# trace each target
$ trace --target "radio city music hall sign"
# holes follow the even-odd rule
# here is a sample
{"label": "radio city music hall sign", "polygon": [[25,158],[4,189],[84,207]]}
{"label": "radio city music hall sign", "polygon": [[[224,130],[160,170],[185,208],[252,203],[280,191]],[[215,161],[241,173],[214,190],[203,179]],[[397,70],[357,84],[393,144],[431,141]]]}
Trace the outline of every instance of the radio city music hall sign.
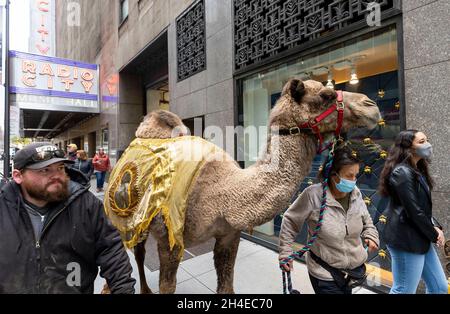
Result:
{"label": "radio city music hall sign", "polygon": [[32,0],[30,4],[30,15],[31,19],[30,24],[31,29],[30,34],[30,52],[50,56],[54,54],[54,47],[55,15],[55,0]]}
{"label": "radio city music hall sign", "polygon": [[[99,108],[98,103],[99,88],[98,79],[98,65],[51,57],[37,55],[14,51],[10,51],[10,71],[11,75],[10,86],[10,94],[22,95],[15,98],[20,107],[28,109],[42,109],[38,104],[47,104],[46,110],[55,110],[74,111],[74,107],[86,109],[89,108],[97,112]],[[35,104],[38,106],[25,105],[26,102]],[[81,111],[76,108],[75,111]]]}

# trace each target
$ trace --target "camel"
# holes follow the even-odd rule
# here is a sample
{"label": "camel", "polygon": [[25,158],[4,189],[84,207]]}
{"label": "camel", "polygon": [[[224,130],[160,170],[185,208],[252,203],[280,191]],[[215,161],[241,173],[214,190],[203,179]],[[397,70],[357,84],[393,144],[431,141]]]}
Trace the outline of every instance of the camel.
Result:
{"label": "camel", "polygon": [[[266,147],[259,160],[253,165],[243,170],[231,156],[223,160],[212,160],[203,165],[197,178],[191,188],[187,201],[183,236],[185,249],[194,246],[213,238],[216,240],[214,248],[214,263],[217,274],[217,294],[233,294],[234,266],[240,240],[241,231],[248,231],[271,220],[284,209],[288,207],[289,203],[299,184],[310,171],[317,148],[317,137],[313,134],[279,135],[276,129],[290,129],[317,116],[328,108],[335,100],[338,94],[332,89],[326,88],[319,82],[313,80],[301,81],[297,79],[290,79],[284,86],[280,97],[269,116],[269,133]],[[157,241],[160,264],[159,293],[174,293],[176,288],[176,274],[181,259],[176,247],[170,250],[167,237],[167,230],[159,214],[152,222],[148,231]],[[381,117],[377,105],[365,95],[357,93],[343,92],[344,111],[343,132],[355,127],[375,128]],[[135,134],[137,138],[170,138],[174,128],[179,128],[181,136],[186,129],[179,117],[170,112],[160,110],[148,114],[138,128]],[[140,277],[141,293],[152,293],[147,284],[144,271],[145,241],[136,245],[134,249]],[[320,123],[320,131],[324,136],[332,134],[336,127],[337,114],[333,114]],[[277,163],[272,162],[277,157]]]}

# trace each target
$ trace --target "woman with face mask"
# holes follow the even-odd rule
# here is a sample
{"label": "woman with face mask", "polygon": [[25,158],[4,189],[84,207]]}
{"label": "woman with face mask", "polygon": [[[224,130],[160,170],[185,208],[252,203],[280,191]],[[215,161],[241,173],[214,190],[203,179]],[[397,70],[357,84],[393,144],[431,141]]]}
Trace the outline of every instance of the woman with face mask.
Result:
{"label": "woman with face mask", "polygon": [[[360,169],[360,161],[352,155],[352,151],[347,145],[336,149],[329,174],[326,206],[328,207],[323,219],[323,223],[317,239],[306,256],[306,262],[312,286],[316,294],[352,294],[352,282],[343,277],[344,271],[358,274],[358,278],[365,278],[365,263],[369,252],[377,251],[379,244],[378,232],[373,223],[361,193],[356,186],[356,178]],[[308,226],[308,241],[318,221],[323,191],[322,184],[315,184],[306,188],[284,214],[279,239],[279,259],[283,260],[294,252],[292,246],[305,221]],[[283,265],[285,271],[292,271],[293,265],[292,261]],[[323,174],[319,174],[319,178],[324,180]]]}
{"label": "woman with face mask", "polygon": [[428,141],[425,134],[416,130],[406,130],[399,133],[385,163],[380,180],[380,194],[389,198],[390,202],[386,210],[383,214],[386,218],[386,223],[383,229],[382,236],[387,245],[392,261],[393,285],[389,293],[396,294],[404,293],[409,294],[415,293],[421,278],[424,280],[428,293],[442,293],[447,294],[448,286],[446,278],[435,249],[432,244],[435,243],[439,248],[444,245],[445,240],[442,228],[432,216],[432,207],[431,192],[433,188],[433,182],[429,173],[428,166],[432,153],[432,146]]}

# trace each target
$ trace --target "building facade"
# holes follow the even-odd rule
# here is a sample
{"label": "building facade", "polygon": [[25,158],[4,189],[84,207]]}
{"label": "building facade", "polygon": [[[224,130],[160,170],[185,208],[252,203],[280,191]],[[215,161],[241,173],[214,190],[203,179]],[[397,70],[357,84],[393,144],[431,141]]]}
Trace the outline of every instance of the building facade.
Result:
{"label": "building facade", "polygon": [[[375,224],[380,227],[379,218],[387,202],[376,193],[378,178],[393,139],[400,130],[412,128],[422,130],[429,136],[434,148],[432,170],[436,183],[432,198],[435,216],[448,231],[450,227],[450,184],[447,179],[450,169],[448,153],[450,144],[450,129],[448,115],[445,110],[450,98],[448,91],[450,66],[449,46],[450,37],[445,21],[449,19],[450,2],[445,0],[398,1],[390,0],[367,1],[363,0],[286,0],[117,0],[75,1],[63,0],[57,2],[56,24],[57,32],[56,46],[57,56],[99,64],[100,70],[101,113],[56,136],[53,140],[61,145],[73,142],[86,149],[91,157],[98,147],[105,147],[114,163],[133,138],[135,131],[145,114],[156,109],[167,109],[179,115],[194,135],[200,135],[222,146],[245,167],[254,163],[266,137],[268,114],[279,96],[284,83],[291,77],[315,79],[335,88],[364,93],[377,102],[383,118],[375,130],[353,130],[344,135],[354,143],[364,161],[358,183]],[[276,249],[282,214],[272,221],[242,235]],[[390,262],[383,245],[381,252],[370,255],[370,263],[385,271],[390,271]],[[313,182],[324,156],[316,156],[311,174],[299,185],[298,192]],[[248,133],[236,132],[235,141],[230,141],[225,132],[234,132],[239,125],[243,130],[254,125],[260,132]],[[304,244],[306,233],[304,229],[297,241]],[[391,280],[388,275],[384,284],[388,286]],[[77,16],[81,17],[76,25]]]}

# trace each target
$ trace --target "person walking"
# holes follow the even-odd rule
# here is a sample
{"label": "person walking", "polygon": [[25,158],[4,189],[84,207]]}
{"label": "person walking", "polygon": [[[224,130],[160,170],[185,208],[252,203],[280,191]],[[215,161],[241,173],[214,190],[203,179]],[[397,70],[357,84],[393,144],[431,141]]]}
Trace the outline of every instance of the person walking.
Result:
{"label": "person walking", "polygon": [[108,155],[106,154],[105,153],[103,148],[99,148],[98,152],[94,157],[92,162],[94,167],[94,172],[96,176],[97,189],[95,190],[98,192],[103,191],[103,186],[105,181],[106,173],[111,170],[110,161]]}
{"label": "person walking", "polygon": [[[359,172],[360,161],[352,156],[352,151],[346,145],[335,149],[332,165],[329,172],[326,208],[322,226],[317,239],[311,249],[306,255],[306,261],[311,283],[316,294],[352,294],[352,286],[348,280],[344,279],[343,270],[353,274],[359,285],[365,280],[365,263],[368,257],[365,244],[370,252],[377,251],[379,244],[379,237],[363,199],[360,191],[356,186],[356,177]],[[308,186],[287,210],[283,216],[279,240],[279,259],[283,260],[293,253],[292,246],[305,221],[308,226],[308,241],[318,221],[323,191],[322,184]],[[284,271],[293,271],[293,260],[283,265]],[[324,180],[322,172],[319,179]]]}
{"label": "person walking", "polygon": [[86,152],[83,150],[78,150],[77,153],[77,158],[73,166],[73,167],[81,172],[90,180],[94,170],[92,163],[92,162],[87,156]]}
{"label": "person walking", "polygon": [[25,294],[92,294],[94,290],[94,282],[100,267],[100,275],[106,279],[112,293],[121,294],[134,293],[136,280],[131,277],[132,267],[118,231],[111,223],[105,214],[102,202],[89,191],[89,183],[85,176],[75,169],[65,166],[74,163],[64,157],[64,152],[51,143],[39,142],[30,144],[18,151],[14,158],[13,180],[4,185],[0,193],[0,293]]}
{"label": "person walking", "polygon": [[72,144],[67,145],[67,159],[72,160],[70,161],[75,161],[77,158],[77,156],[76,156],[78,148],[77,145],[72,143]]}
{"label": "person walking", "polygon": [[393,285],[390,290],[390,294],[415,294],[421,278],[425,281],[427,293],[446,294],[448,290],[448,285],[444,271],[433,244],[440,248],[444,246],[445,240],[442,228],[432,214],[432,199],[433,181],[429,173],[429,162],[432,156],[432,147],[424,133],[417,130],[405,130],[398,134],[392,147],[381,174],[379,190],[381,195],[389,198],[389,205],[383,214],[386,218],[386,223],[381,234],[391,255],[393,279]]}

